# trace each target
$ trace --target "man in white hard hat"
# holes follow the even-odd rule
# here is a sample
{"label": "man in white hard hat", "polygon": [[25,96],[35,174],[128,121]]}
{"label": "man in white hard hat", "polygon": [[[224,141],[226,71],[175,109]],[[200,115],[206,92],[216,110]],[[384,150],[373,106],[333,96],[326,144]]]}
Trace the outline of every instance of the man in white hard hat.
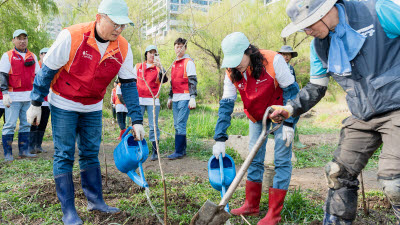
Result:
{"label": "man in white hard hat", "polygon": [[31,106],[27,112],[28,122],[35,124],[40,123],[40,106],[45,96],[49,93],[48,98],[50,105],[54,145],[55,149],[53,169],[58,197],[61,203],[61,207],[64,215],[62,219],[65,224],[82,224],[74,205],[74,186],[72,176],[72,168],[74,161],[75,145],[78,141],[80,172],[83,191],[88,201],[88,211],[95,210],[108,213],[118,213],[119,209],[107,205],[103,200],[101,173],[98,157],[102,131],[102,107],[104,95],[107,87],[117,74],[122,84],[121,87],[128,110],[128,114],[132,119],[136,138],[140,140],[144,139],[144,130],[142,124],[142,117],[136,85],[136,78],[133,74],[133,56],[129,43],[119,34],[132,22],[128,16],[128,8],[124,0],[103,0],[99,6],[95,21],[71,26],[62,31],[45,56],[43,67],[34,82],[34,86],[31,96]]}
{"label": "man in white hard hat", "polygon": [[307,111],[320,101],[325,94],[330,76],[347,92],[346,100],[352,115],[344,120],[338,147],[334,154],[334,160],[328,163],[325,169],[329,190],[324,209],[325,211],[324,224],[352,224],[356,216],[357,206],[357,192],[359,184],[357,177],[375,151],[383,144],[382,152],[379,157],[378,179],[394,210],[396,217],[400,219],[400,152],[398,148],[400,142],[400,2],[396,0],[376,0],[354,1],[320,0],[292,0],[287,7],[287,12],[292,21],[281,33],[285,37],[301,29],[309,35],[315,37],[310,47],[311,61],[310,82],[299,93],[296,99],[290,102],[284,107],[276,106],[271,118],[279,121],[279,115],[286,116],[298,116]]}

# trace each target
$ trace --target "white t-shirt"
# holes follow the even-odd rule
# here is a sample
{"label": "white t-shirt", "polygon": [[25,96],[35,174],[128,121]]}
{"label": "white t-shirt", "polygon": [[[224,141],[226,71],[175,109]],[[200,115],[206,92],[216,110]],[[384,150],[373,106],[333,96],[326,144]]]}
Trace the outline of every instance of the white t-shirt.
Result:
{"label": "white t-shirt", "polygon": [[[153,98],[145,98],[139,97],[139,104],[142,105],[153,105]],[[160,105],[160,102],[158,98],[155,100],[155,104],[156,106]],[[134,74],[137,78],[137,68],[135,64],[134,70]],[[146,63],[146,68],[148,68],[154,65],[152,64]],[[140,75],[138,79],[140,79],[141,75]]]}
{"label": "white t-shirt", "polygon": [[[127,107],[123,104],[116,104],[115,108],[117,113],[120,112],[128,112]],[[116,89],[116,94],[118,98],[118,95],[122,95],[122,92],[120,86],[118,85]]]}
{"label": "white t-shirt", "polygon": [[[278,54],[274,57],[273,63],[273,67],[275,72],[275,78],[281,88],[285,88],[295,82],[294,77],[291,73],[282,55]],[[226,99],[224,98],[236,100],[237,96],[237,91],[236,87],[232,82],[228,76],[229,75],[225,74],[223,95],[222,99]],[[243,73],[245,79],[247,80],[247,76],[245,71],[245,73]]]}
{"label": "white t-shirt", "polygon": [[[5,107],[3,103],[3,100],[0,100],[0,108],[4,109]],[[4,116],[5,116],[5,115],[4,114]]]}
{"label": "white t-shirt", "polygon": [[[196,76],[196,68],[194,63],[191,59],[187,64],[186,68],[186,72],[188,77],[191,76]],[[190,93],[176,93],[178,94],[173,94],[172,102],[173,100],[173,102],[185,100],[190,100]],[[186,53],[182,58],[190,58]]]}
{"label": "white t-shirt", "polygon": [[[24,91],[22,92],[9,92],[9,95],[12,101],[18,102],[25,101],[30,101],[30,95],[31,91]],[[11,64],[7,53],[4,53],[0,61],[0,72],[3,72],[8,74],[11,68]],[[36,61],[35,68],[35,74],[37,74],[39,72],[40,68],[36,55],[33,53],[32,53],[34,57],[35,63]],[[18,54],[22,56],[25,60],[25,57],[26,53],[21,53],[17,51],[16,50],[17,54]]]}
{"label": "white t-shirt", "polygon": [[[61,31],[56,40],[47,53],[44,58],[44,64],[48,67],[53,70],[59,70],[63,66],[69,61],[69,56],[71,48],[71,35],[69,30],[65,29]],[[85,112],[90,112],[102,110],[103,100],[95,104],[88,105],[84,105],[81,103],[72,101],[64,98],[50,91],[48,98],[50,104],[62,109],[70,111]],[[133,56],[131,48],[128,42],[128,52],[125,60],[120,69],[118,73],[118,77],[125,79],[130,79],[135,78],[133,71]],[[95,40],[102,58],[110,42],[102,43]]]}

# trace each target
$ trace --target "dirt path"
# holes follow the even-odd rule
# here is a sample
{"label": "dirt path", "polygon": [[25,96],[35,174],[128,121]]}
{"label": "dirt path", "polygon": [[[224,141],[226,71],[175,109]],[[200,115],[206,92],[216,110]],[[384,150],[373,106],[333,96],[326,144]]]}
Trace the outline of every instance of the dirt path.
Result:
{"label": "dirt path", "polygon": [[[181,176],[185,175],[193,177],[198,177],[205,180],[208,180],[207,166],[207,162],[188,157],[180,160],[169,160],[165,158],[162,158],[163,169],[165,174],[169,174],[177,176]],[[293,169],[293,172],[290,187],[292,188],[311,189],[325,196],[327,189],[326,187],[323,168],[307,168],[303,169]],[[367,171],[364,171],[364,182],[366,190],[379,190],[379,185],[376,178],[376,170],[371,170]],[[107,160],[107,164],[112,170],[116,169],[113,159],[113,151],[116,145],[116,144],[107,143],[104,144]],[[42,147],[49,151],[46,153],[39,154],[39,156],[48,159],[52,159],[54,151],[52,144],[52,142],[45,142]],[[159,166],[158,161],[153,161],[147,160],[144,164],[144,171],[152,171],[159,172]],[[309,135],[310,138],[302,139],[303,143],[312,144],[313,137]],[[104,165],[104,156],[101,148],[99,158],[102,165]],[[335,141],[334,135],[327,135],[326,140]],[[18,145],[13,144],[14,154],[14,158],[18,154],[16,150]],[[4,158],[3,154],[0,155],[0,162]],[[321,135],[319,135],[319,139],[316,135],[315,139],[321,140]],[[78,151],[74,156],[78,157]],[[241,186],[245,183],[243,179]],[[240,168],[238,165],[237,170]]]}

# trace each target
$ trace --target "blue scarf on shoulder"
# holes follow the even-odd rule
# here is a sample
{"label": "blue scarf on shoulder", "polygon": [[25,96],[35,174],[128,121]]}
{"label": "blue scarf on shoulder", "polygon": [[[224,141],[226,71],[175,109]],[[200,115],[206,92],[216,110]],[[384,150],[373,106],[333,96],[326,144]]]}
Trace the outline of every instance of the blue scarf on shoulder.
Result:
{"label": "blue scarf on shoulder", "polygon": [[366,37],[360,34],[353,29],[348,25],[346,21],[346,17],[344,7],[340,4],[335,4],[338,10],[339,18],[339,23],[336,27],[334,32],[330,31],[329,35],[331,39],[328,58],[328,71],[334,73],[338,75],[345,76],[351,75],[352,68],[351,67],[350,61],[354,59],[363,45],[365,41]]}

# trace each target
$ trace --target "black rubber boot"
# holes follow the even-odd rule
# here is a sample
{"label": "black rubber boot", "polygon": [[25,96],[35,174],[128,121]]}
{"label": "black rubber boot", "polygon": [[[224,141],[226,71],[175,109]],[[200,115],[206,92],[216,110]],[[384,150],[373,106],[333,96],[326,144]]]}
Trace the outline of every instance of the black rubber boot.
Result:
{"label": "black rubber boot", "polygon": [[156,146],[156,142],[154,140],[152,143],[152,150],[151,161],[159,160],[158,159],[157,150]]}
{"label": "black rubber boot", "polygon": [[2,135],[3,148],[4,152],[4,157],[5,161],[13,161],[12,150],[12,145],[14,134],[9,134],[5,135]]}
{"label": "black rubber boot", "polygon": [[22,158],[34,158],[38,156],[35,154],[31,154],[29,151],[29,145],[30,139],[29,141],[30,133],[31,132],[20,132],[22,133],[18,133],[18,138],[19,156]]}
{"label": "black rubber boot", "polygon": [[47,151],[42,148],[43,136],[44,138],[45,131],[36,131],[36,134],[35,149],[37,153],[46,153]]}
{"label": "black rubber boot", "polygon": [[36,148],[35,150],[36,142],[36,137],[37,131],[31,131],[29,137],[29,142],[28,151],[32,154],[33,154],[37,153]]}

